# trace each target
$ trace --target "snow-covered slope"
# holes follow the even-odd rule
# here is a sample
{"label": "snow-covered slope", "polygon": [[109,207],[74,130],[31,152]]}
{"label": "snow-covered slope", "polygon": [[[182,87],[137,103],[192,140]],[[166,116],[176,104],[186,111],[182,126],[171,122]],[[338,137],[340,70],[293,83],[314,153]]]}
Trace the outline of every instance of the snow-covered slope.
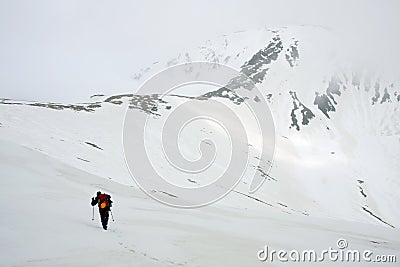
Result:
{"label": "snow-covered slope", "polygon": [[[179,209],[168,207],[150,199],[139,190],[80,170],[34,150],[10,142],[0,141],[0,200],[3,205],[0,221],[0,247],[1,253],[0,266],[212,266],[266,266],[280,266],[277,260],[272,263],[259,261],[256,253],[267,245],[272,249],[300,250],[311,249],[321,251],[330,247],[336,248],[336,241],[340,238],[345,238],[351,249],[370,250],[376,255],[398,255],[400,248],[400,233],[390,228],[368,224],[310,217],[294,214],[283,213],[262,203],[238,194],[231,194],[216,204],[198,209]],[[91,195],[98,189],[111,193],[115,203],[113,210],[115,222],[110,221],[110,229],[104,233],[99,223],[97,210],[95,210],[95,221],[91,221],[92,210],[89,204]],[[305,266],[310,263],[299,262],[295,265]],[[235,204],[241,202],[242,208]]]}
{"label": "snow-covered slope", "polygon": [[[115,242],[126,235],[142,235],[145,245],[138,241],[132,243],[143,254],[157,255],[159,251],[150,249],[151,243],[144,235],[155,229],[132,229],[139,223],[145,228],[150,216],[157,233],[169,236],[162,246],[177,246],[170,259],[162,252],[161,263],[155,260],[148,264],[145,256],[134,256],[142,267],[159,263],[163,266],[172,259],[181,259],[173,264],[195,260],[192,265],[209,265],[231,256],[232,262],[239,266],[252,261],[254,253],[269,240],[286,248],[303,247],[308,243],[298,242],[289,237],[281,242],[279,235],[290,230],[304,236],[304,241],[322,234],[321,239],[315,240],[317,247],[327,246],[348,231],[348,236],[357,236],[353,242],[369,248],[374,231],[379,232],[387,246],[379,249],[399,249],[399,244],[389,237],[399,235],[400,217],[396,210],[400,203],[400,168],[398,164],[400,157],[400,81],[386,74],[367,67],[355,66],[349,58],[352,52],[341,49],[339,39],[326,30],[316,27],[295,27],[276,30],[265,29],[234,33],[183,53],[165,63],[157,62],[133,75],[138,85],[164,67],[176,64],[200,60],[231,65],[250,77],[256,84],[270,104],[276,127],[276,152],[271,171],[267,177],[268,166],[257,161],[254,150],[250,150],[249,172],[230,195],[210,207],[197,211],[183,211],[167,208],[149,199],[138,190],[125,165],[122,141],[122,128],[126,109],[131,108],[136,112],[166,118],[179,105],[189,99],[193,100],[194,92],[178,91],[182,96],[139,95],[93,96],[89,103],[71,105],[0,100],[0,139],[4,140],[2,147],[3,158],[16,149],[13,161],[2,161],[2,175],[8,198],[25,198],[16,189],[21,182],[24,189],[35,188],[35,199],[49,211],[55,207],[45,199],[41,199],[42,193],[53,195],[53,199],[64,196],[59,205],[77,205],[81,213],[75,222],[65,213],[48,220],[57,225],[64,219],[66,229],[73,224],[73,232],[85,231],[88,225],[82,225],[88,197],[99,188],[110,192],[120,198],[115,213],[127,214],[121,226],[108,241]],[[243,112],[237,98],[218,89],[211,91],[205,89],[200,101],[212,99],[224,102],[238,113]],[[252,171],[267,181],[255,194],[248,194]],[[71,203],[65,196],[69,191],[51,185],[53,176],[60,177],[60,183],[78,190]],[[17,163],[36,159],[43,165],[43,177],[32,173],[31,165],[22,166]],[[171,225],[187,217],[191,217],[187,227],[181,224],[177,233],[168,232]],[[195,139],[216,129],[209,125],[209,129],[190,132]],[[187,186],[202,185],[203,180],[185,179],[179,182]],[[195,159],[198,152],[190,141],[183,146]],[[21,264],[30,259],[45,259],[46,252],[38,256],[26,254]],[[192,245],[197,239],[209,243],[216,242],[215,247]],[[8,213],[28,211],[27,207],[11,206]],[[238,236],[243,243],[238,250],[231,239]],[[274,236],[260,234],[261,229],[273,229]],[[122,254],[121,264],[125,267],[130,254]],[[187,243],[194,253],[185,254],[182,250]],[[11,253],[5,264],[17,264]],[[149,136],[157,135],[159,128],[150,128]],[[251,231],[240,226],[239,222],[251,225]],[[22,233],[32,231],[24,225],[13,229],[23,228]],[[136,219],[139,209],[144,217],[143,221]],[[215,248],[223,248],[224,253],[216,255]],[[67,258],[75,252],[59,252]],[[95,265],[94,261],[85,258],[87,265]],[[21,218],[14,214],[12,221],[19,222]],[[244,251],[234,256],[228,253],[233,251]],[[16,234],[10,230],[8,237],[13,239]],[[74,264],[60,259],[57,263]],[[199,235],[190,240],[193,231]],[[19,179],[11,179],[13,171]],[[208,242],[205,234],[213,235]],[[317,230],[329,226],[329,231]],[[299,230],[304,222],[306,230]],[[165,220],[162,226],[156,220]],[[27,250],[34,245],[25,244]],[[8,142],[27,147],[21,148]],[[10,226],[5,220],[1,225]],[[59,207],[60,211],[70,209]],[[141,210],[150,209],[155,213]],[[361,231],[367,232],[362,238]]]}

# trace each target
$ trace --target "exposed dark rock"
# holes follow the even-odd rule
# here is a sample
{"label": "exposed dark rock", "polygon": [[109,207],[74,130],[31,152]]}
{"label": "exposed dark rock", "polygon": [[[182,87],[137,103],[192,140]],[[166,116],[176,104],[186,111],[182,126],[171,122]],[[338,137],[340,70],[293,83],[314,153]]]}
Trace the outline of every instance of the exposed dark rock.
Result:
{"label": "exposed dark rock", "polygon": [[247,194],[245,194],[241,192],[234,190],[231,191],[247,197],[256,201],[267,205],[273,207],[273,205],[262,200],[258,198],[251,196]]}
{"label": "exposed dark rock", "polygon": [[269,175],[264,170],[261,166],[256,166],[255,169],[260,175],[263,179],[264,177],[264,180],[272,180],[277,181],[277,180]]}
{"label": "exposed dark rock", "polygon": [[93,143],[87,142],[84,143],[86,144],[100,150],[104,150],[102,148]]}
{"label": "exposed dark rock", "polygon": [[105,102],[112,103],[117,100],[121,100],[123,98],[131,98],[135,95],[131,94],[121,94],[123,95],[118,95],[112,96],[108,98],[105,100],[103,101]]}
{"label": "exposed dark rock", "polygon": [[387,225],[393,228],[395,228],[394,226],[388,223],[376,215],[365,206],[363,206],[362,209],[369,214],[378,220]]}
{"label": "exposed dark rock", "polygon": [[94,112],[95,110],[84,105],[67,105],[63,104],[47,103],[30,103],[25,105],[48,108],[58,110],[70,109],[75,111],[79,111]]}
{"label": "exposed dark rock", "polygon": [[163,191],[159,191],[159,192],[174,198],[179,198],[177,196],[167,192]]}
{"label": "exposed dark rock", "polygon": [[328,113],[328,112],[335,111],[336,111],[335,107],[334,106],[331,102],[327,95],[325,94],[320,95],[317,91],[315,94],[314,105],[317,105],[318,109],[322,111],[328,119],[330,117]]}
{"label": "exposed dark rock", "polygon": [[[248,77],[255,83],[261,83],[265,78],[269,68],[265,67],[273,61],[277,60],[280,53],[283,49],[283,45],[281,40],[279,36],[275,36],[266,47],[260,50],[255,54],[253,55],[251,59],[241,66],[241,72]],[[241,85],[240,81],[238,84]]]}
{"label": "exposed dark rock", "polygon": [[91,109],[94,109],[101,108],[101,104],[99,103],[94,103],[87,106],[87,107]]}
{"label": "exposed dark rock", "polygon": [[359,189],[362,196],[366,198],[367,196],[364,191],[364,189],[360,186],[359,185]]}
{"label": "exposed dark rock", "polygon": [[293,102],[293,106],[294,106],[291,112],[291,120],[292,122],[290,128],[295,127],[299,132],[300,128],[296,114],[297,109],[298,111],[299,109],[302,115],[302,125],[308,125],[311,120],[311,119],[315,117],[314,113],[301,102],[298,98],[296,92],[290,91],[289,93],[292,98]]}
{"label": "exposed dark rock", "polygon": [[96,95],[92,95],[90,98],[100,97],[104,97],[106,95],[102,94],[94,94]]}
{"label": "exposed dark rock", "polygon": [[77,159],[82,161],[90,163],[89,162],[91,161],[78,157],[77,158]]}
{"label": "exposed dark rock", "polygon": [[234,104],[239,105],[243,102],[244,102],[245,99],[241,97],[233,90],[231,90],[225,87],[223,87],[219,89],[218,90],[207,93],[202,96],[208,98],[217,97],[226,98],[232,101]]}
{"label": "exposed dark rock", "polygon": [[328,87],[326,91],[326,92],[330,99],[331,98],[334,103],[337,104],[337,103],[335,100],[333,95],[341,96],[340,85],[340,81],[339,79],[335,74],[331,79],[329,83]]}
{"label": "exposed dark rock", "polygon": [[381,100],[380,104],[381,104],[385,102],[391,102],[390,96],[386,87],[384,90],[384,93]]}
{"label": "exposed dark rock", "polygon": [[300,130],[300,126],[298,125],[298,121],[296,117],[295,111],[299,108],[296,102],[294,100],[293,102],[294,108],[292,109],[291,114],[291,120],[292,122],[290,127],[296,127],[297,132],[298,131]]}
{"label": "exposed dark rock", "polygon": [[277,202],[277,204],[283,207],[287,208],[288,206],[279,202]]}
{"label": "exposed dark rock", "polygon": [[296,62],[299,58],[298,43],[298,42],[296,39],[293,44],[291,44],[289,48],[286,51],[285,57],[287,62],[288,62],[291,67],[294,67],[296,63]]}
{"label": "exposed dark rock", "polygon": [[374,88],[375,90],[375,95],[376,96],[372,97],[372,105],[373,105],[378,101],[380,97],[380,93],[379,91],[380,87],[379,82],[378,80],[375,84]]}

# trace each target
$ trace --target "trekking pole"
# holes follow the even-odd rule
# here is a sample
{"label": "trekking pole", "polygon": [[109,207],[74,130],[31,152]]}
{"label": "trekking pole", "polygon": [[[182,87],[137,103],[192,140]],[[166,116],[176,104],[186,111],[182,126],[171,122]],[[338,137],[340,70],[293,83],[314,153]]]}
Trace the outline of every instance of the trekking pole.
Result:
{"label": "trekking pole", "polygon": [[115,222],[112,211],[110,209],[111,215],[113,222]]}
{"label": "trekking pole", "polygon": [[92,219],[93,222],[94,220],[94,206],[93,206]]}

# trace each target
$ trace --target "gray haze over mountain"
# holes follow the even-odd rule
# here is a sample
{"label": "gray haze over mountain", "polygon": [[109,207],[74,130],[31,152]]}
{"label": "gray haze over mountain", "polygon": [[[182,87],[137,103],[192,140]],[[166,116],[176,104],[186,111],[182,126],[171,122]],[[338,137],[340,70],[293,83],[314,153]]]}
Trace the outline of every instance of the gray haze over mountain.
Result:
{"label": "gray haze over mountain", "polygon": [[197,1],[111,1],[99,0],[77,1],[73,0],[57,1],[48,0],[32,1],[23,0],[9,1],[1,0],[0,6],[0,97],[27,100],[69,102],[86,101],[90,95],[98,93],[112,94],[135,91],[138,85],[132,78],[132,74],[140,68],[156,61],[164,61],[189,47],[196,47],[208,39],[212,39],[219,35],[261,27],[275,27],[295,25],[319,25],[343,34],[343,42],[367,55],[393,71],[399,59],[397,48],[400,44],[400,38],[398,33],[400,2],[396,1],[284,1],[213,1],[209,0]]}

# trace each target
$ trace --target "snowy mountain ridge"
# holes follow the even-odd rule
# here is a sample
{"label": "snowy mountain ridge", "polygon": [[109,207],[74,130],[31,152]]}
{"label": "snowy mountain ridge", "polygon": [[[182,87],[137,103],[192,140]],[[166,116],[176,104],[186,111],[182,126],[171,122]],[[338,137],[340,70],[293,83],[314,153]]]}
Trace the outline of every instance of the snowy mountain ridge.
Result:
{"label": "snowy mountain ridge", "polygon": [[[339,61],[331,53],[330,47],[319,47],[319,43],[329,43],[332,39],[327,31],[319,29],[296,28],[292,29],[252,31],[225,36],[215,44],[210,41],[196,52],[186,53],[186,57],[179,56],[166,65],[188,62],[201,58],[211,62],[238,65],[241,72],[251,78],[264,94],[273,112],[278,135],[276,161],[269,176],[265,166],[254,163],[253,169],[269,182],[255,196],[268,202],[274,202],[288,212],[298,211],[299,213],[338,217],[344,219],[368,221],[392,226],[400,224],[399,218],[391,212],[393,207],[400,203],[400,198],[389,193],[399,186],[397,161],[400,156],[392,147],[399,146],[400,125],[398,84],[373,75],[367,71],[355,72],[347,69],[333,73]],[[119,132],[122,126],[124,110],[129,107],[148,114],[167,116],[170,109],[186,99],[197,99],[201,101],[211,98],[224,98],[239,106],[238,96],[224,91],[225,87],[196,96],[169,95],[171,96],[130,94],[110,96],[96,95],[93,102],[70,105],[65,104],[24,102],[5,99],[0,100],[2,111],[2,136],[27,146],[35,148],[72,165],[109,179],[113,179],[124,184],[133,184],[124,164]],[[336,193],[348,194],[342,205],[351,205],[344,211],[334,208]],[[135,78],[142,79],[151,73],[152,69],[148,68]],[[38,126],[54,128],[44,134],[37,130]],[[376,168],[380,163],[386,172],[380,175]],[[240,80],[233,79],[230,83],[243,85]],[[34,117],[23,118],[26,111],[23,107]],[[245,41],[253,45],[241,47],[240,43]],[[9,114],[20,118],[16,121],[11,120]],[[314,177],[306,180],[302,175]],[[34,130],[30,137],[24,135]],[[66,135],[58,141],[54,138]],[[325,69],[321,68],[320,62],[324,63]],[[315,192],[316,187],[322,192]],[[338,179],[339,172],[343,177]]]}

